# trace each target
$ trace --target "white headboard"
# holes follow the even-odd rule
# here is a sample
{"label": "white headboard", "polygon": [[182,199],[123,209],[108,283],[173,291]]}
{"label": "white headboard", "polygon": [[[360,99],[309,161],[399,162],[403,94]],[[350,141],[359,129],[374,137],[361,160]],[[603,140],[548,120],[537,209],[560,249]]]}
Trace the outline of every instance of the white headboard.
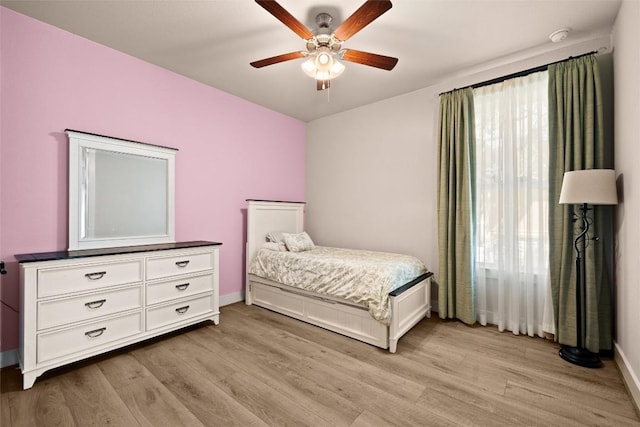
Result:
{"label": "white headboard", "polygon": [[250,262],[266,240],[267,233],[280,231],[294,233],[299,233],[303,231],[304,215],[305,202],[286,202],[254,200],[247,200],[248,204],[247,217],[246,267],[248,268]]}

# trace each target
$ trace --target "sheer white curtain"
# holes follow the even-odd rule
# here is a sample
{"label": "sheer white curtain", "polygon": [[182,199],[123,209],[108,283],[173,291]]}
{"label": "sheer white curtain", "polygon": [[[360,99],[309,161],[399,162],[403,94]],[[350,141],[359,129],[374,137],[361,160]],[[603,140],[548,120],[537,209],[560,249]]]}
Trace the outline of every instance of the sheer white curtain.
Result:
{"label": "sheer white curtain", "polygon": [[477,243],[475,257],[477,320],[482,324],[496,324],[501,331],[508,330],[514,333],[543,336],[548,327],[544,327],[545,302],[549,301],[548,220],[548,103],[547,72],[543,71],[474,90],[476,134],[476,163],[477,212],[475,223]]}

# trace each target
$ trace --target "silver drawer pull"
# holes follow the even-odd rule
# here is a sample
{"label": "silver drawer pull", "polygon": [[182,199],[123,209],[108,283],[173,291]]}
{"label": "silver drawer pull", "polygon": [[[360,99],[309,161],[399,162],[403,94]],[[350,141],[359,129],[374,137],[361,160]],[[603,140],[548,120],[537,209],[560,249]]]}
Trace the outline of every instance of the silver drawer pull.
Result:
{"label": "silver drawer pull", "polygon": [[189,308],[189,305],[181,307],[180,308],[176,308],[175,310],[178,314],[182,314],[186,313]]}
{"label": "silver drawer pull", "polygon": [[186,267],[190,261],[188,260],[183,260],[185,261],[181,261],[175,262],[176,266],[178,266],[180,268]]}
{"label": "silver drawer pull", "polygon": [[96,338],[100,336],[106,331],[106,327],[103,327],[98,329],[86,332],[85,333],[86,336],[90,338]]}
{"label": "silver drawer pull", "polygon": [[106,299],[103,299],[99,300],[88,302],[84,304],[87,308],[91,309],[95,309],[99,308],[104,305],[104,304],[106,301]]}
{"label": "silver drawer pull", "polygon": [[183,283],[185,284],[181,284],[175,285],[175,288],[180,291],[182,291],[188,288],[190,284],[191,283]]}
{"label": "silver drawer pull", "polygon": [[106,271],[102,271],[100,272],[88,273],[84,275],[90,280],[98,280],[105,276],[106,275]]}

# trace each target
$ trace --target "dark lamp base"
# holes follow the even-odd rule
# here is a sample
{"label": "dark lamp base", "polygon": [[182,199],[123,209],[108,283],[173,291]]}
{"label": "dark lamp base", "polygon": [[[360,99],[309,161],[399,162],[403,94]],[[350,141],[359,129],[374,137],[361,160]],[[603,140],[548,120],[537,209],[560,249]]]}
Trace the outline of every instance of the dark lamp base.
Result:
{"label": "dark lamp base", "polygon": [[573,347],[567,346],[563,346],[559,353],[560,357],[569,362],[577,365],[589,368],[599,368],[603,366],[603,365],[598,355],[587,350],[582,348]]}

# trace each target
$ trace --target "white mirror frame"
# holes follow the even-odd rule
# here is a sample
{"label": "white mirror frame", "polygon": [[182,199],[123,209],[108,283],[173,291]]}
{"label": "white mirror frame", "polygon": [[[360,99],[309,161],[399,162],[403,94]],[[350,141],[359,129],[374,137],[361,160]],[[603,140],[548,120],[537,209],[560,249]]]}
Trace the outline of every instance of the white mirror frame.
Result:
{"label": "white mirror frame", "polygon": [[[176,149],[158,146],[132,141],[70,130],[65,130],[69,137],[69,244],[68,251],[91,249],[167,243],[175,243],[175,157]],[[82,151],[87,148],[167,160],[167,192],[166,233],[150,235],[134,235],[100,238],[83,237],[81,228],[86,220],[81,214],[87,210],[83,207],[84,199],[81,195],[83,178]]]}

